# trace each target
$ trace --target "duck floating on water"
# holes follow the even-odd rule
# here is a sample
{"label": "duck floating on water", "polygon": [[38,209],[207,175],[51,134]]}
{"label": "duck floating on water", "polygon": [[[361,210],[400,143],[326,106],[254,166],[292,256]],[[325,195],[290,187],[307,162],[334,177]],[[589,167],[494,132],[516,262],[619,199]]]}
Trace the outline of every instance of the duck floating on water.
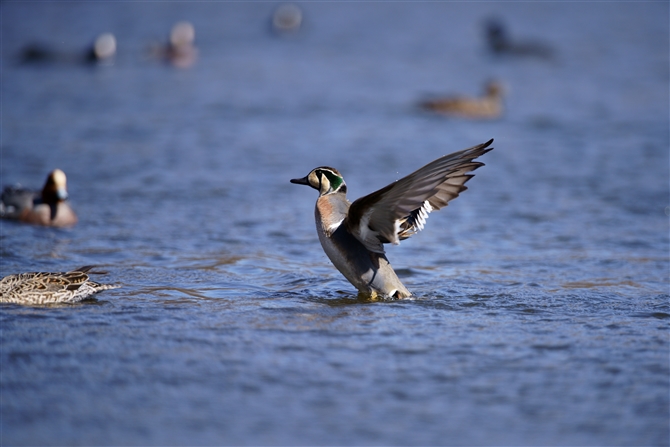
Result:
{"label": "duck floating on water", "polygon": [[77,216],[67,201],[68,195],[66,184],[67,180],[64,171],[56,169],[49,174],[42,190],[38,191],[23,188],[19,186],[8,186],[4,188],[0,197],[0,218],[15,220],[31,224],[58,227],[71,227],[77,223]]}
{"label": "duck floating on water", "polygon": [[152,45],[149,50],[150,57],[164,61],[178,68],[187,68],[191,66],[196,62],[198,55],[198,50],[194,43],[195,41],[195,28],[190,22],[182,21],[175,24],[171,30],[168,43],[164,45]]}
{"label": "duck floating on water", "polygon": [[543,59],[548,59],[552,58],[554,54],[554,50],[546,44],[540,42],[526,41],[515,41],[511,40],[505,27],[502,22],[496,19],[489,19],[485,24],[486,39],[489,50],[496,55],[503,55],[527,57],[533,57]]}
{"label": "duck floating on water", "polygon": [[461,96],[444,97],[421,101],[418,106],[425,110],[445,115],[456,116],[473,119],[492,119],[499,118],[503,112],[503,96],[504,90],[501,84],[496,81],[489,81],[485,87],[485,92],[483,96],[479,98],[472,98]]}
{"label": "duck floating on water", "polygon": [[121,287],[116,285],[101,284],[90,280],[88,272],[95,266],[85,266],[72,271],[56,273],[48,272],[37,272],[23,273],[6,276],[0,280],[0,303],[9,303],[31,305],[40,305],[62,303],[74,303],[84,300],[101,291]]}
{"label": "duck floating on water", "polygon": [[73,64],[83,63],[85,64],[108,65],[113,63],[116,52],[116,37],[111,33],[103,33],[98,36],[90,47],[86,49],[83,53],[67,53],[54,50],[50,45],[39,43],[33,43],[28,45],[22,49],[19,55],[19,62],[25,64],[50,64],[54,63]]}

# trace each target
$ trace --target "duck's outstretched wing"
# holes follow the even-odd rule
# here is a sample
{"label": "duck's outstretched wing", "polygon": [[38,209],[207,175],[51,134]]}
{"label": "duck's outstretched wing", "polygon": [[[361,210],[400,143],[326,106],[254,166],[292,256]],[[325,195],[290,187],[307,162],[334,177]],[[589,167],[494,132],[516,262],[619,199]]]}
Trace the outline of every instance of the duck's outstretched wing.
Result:
{"label": "duck's outstretched wing", "polygon": [[464,184],[474,175],[469,173],[484,165],[473,160],[493,149],[490,145],[493,141],[492,139],[485,143],[444,156],[430,163],[411,174],[385,187],[353,202],[345,222],[349,231],[371,251],[384,254],[383,243],[392,243],[396,244],[422,230],[429,213],[445,206],[467,188]]}

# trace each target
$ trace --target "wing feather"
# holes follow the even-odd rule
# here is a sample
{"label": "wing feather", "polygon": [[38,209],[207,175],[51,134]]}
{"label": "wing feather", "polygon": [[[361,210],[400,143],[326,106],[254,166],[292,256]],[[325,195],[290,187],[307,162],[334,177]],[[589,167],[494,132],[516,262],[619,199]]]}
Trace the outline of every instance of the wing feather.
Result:
{"label": "wing feather", "polygon": [[469,173],[484,165],[473,160],[493,149],[490,145],[493,141],[492,139],[485,143],[441,157],[403,178],[377,191],[358,199],[352,203],[345,223],[350,232],[373,252],[384,253],[383,243],[397,243],[423,229],[428,213],[444,207],[466,189],[465,183],[474,175]]}

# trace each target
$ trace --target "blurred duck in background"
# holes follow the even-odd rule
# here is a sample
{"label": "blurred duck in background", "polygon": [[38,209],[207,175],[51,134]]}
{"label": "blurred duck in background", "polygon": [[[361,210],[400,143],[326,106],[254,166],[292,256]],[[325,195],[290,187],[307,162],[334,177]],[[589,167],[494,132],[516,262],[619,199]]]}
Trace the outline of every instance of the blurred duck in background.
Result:
{"label": "blurred duck in background", "polygon": [[479,98],[472,98],[460,96],[446,97],[432,99],[423,101],[418,104],[420,108],[433,112],[446,115],[475,119],[492,119],[499,118],[503,112],[503,99],[504,90],[501,84],[497,81],[489,81],[485,87],[485,95]]}
{"label": "blurred duck in background", "polygon": [[83,300],[100,291],[117,288],[121,286],[101,284],[90,280],[88,273],[94,266],[85,266],[69,272],[54,273],[48,272],[36,272],[24,273],[6,276],[0,280],[0,303],[9,303],[31,305],[40,305],[62,303],[75,303]]}
{"label": "blurred duck in background", "polygon": [[55,168],[49,175],[41,192],[23,188],[19,185],[5,187],[0,197],[0,218],[9,219],[37,225],[60,227],[69,227],[75,225],[78,219],[73,210],[67,202],[68,195],[66,185],[66,177],[63,171]]}
{"label": "blurred duck in background", "polygon": [[172,28],[169,37],[169,42],[165,45],[153,45],[150,49],[150,55],[154,58],[163,60],[178,68],[187,68],[191,66],[196,62],[198,55],[198,50],[195,46],[195,27],[189,22],[183,21],[175,24]]}
{"label": "blurred duck in background", "polygon": [[111,33],[103,33],[98,36],[90,47],[83,52],[83,54],[79,53],[70,54],[57,51],[47,44],[35,43],[29,45],[22,49],[18,58],[20,63],[27,64],[71,63],[101,64],[99,65],[113,64],[115,53],[116,55],[116,41],[115,36]]}
{"label": "blurred duck in background", "polygon": [[271,29],[275,34],[282,35],[294,34],[300,30],[303,19],[303,14],[301,9],[295,4],[282,4],[276,8],[271,18]]}
{"label": "blurred duck in background", "polygon": [[507,30],[501,21],[497,19],[488,19],[485,24],[485,29],[487,44],[489,49],[493,54],[500,55],[522,56],[548,59],[552,58],[554,54],[554,50],[546,44],[540,42],[526,41],[521,41],[517,42],[510,40]]}

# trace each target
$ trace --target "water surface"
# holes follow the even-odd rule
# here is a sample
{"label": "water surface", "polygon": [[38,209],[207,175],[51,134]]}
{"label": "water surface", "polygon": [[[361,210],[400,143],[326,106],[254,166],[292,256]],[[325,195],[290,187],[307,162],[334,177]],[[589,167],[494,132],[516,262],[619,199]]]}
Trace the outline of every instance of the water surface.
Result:
{"label": "water surface", "polygon": [[[445,445],[667,445],[669,437],[669,256],[668,4],[648,3],[359,3],[304,3],[305,23],[299,35],[276,38],[266,28],[274,4],[199,3],[2,4],[2,183],[41,186],[48,171],[58,166],[68,174],[71,200],[81,219],[77,227],[62,231],[1,222],[2,275],[26,271],[61,271],[92,263],[108,273],[96,279],[124,286],[79,305],[43,307],[1,306],[0,425],[4,444]],[[415,300],[366,303],[332,266],[319,246],[312,218],[316,192],[287,182],[325,164],[342,171],[352,199],[376,190],[444,154],[491,139],[496,142],[464,195],[430,217],[424,231],[386,252]],[[430,93],[478,94],[487,79],[500,78],[507,86],[506,113],[500,120],[479,122],[437,117],[417,111],[415,102]],[[21,66],[12,58],[29,41],[49,41],[63,51],[78,51],[103,30],[116,33],[119,53],[113,66],[90,67],[68,64]],[[553,60],[494,58],[485,51],[480,23],[492,14],[506,20],[514,37],[542,39],[557,50]],[[172,23],[186,18],[195,24],[200,58],[190,70],[178,70],[144,57],[147,44],[164,38]]]}

